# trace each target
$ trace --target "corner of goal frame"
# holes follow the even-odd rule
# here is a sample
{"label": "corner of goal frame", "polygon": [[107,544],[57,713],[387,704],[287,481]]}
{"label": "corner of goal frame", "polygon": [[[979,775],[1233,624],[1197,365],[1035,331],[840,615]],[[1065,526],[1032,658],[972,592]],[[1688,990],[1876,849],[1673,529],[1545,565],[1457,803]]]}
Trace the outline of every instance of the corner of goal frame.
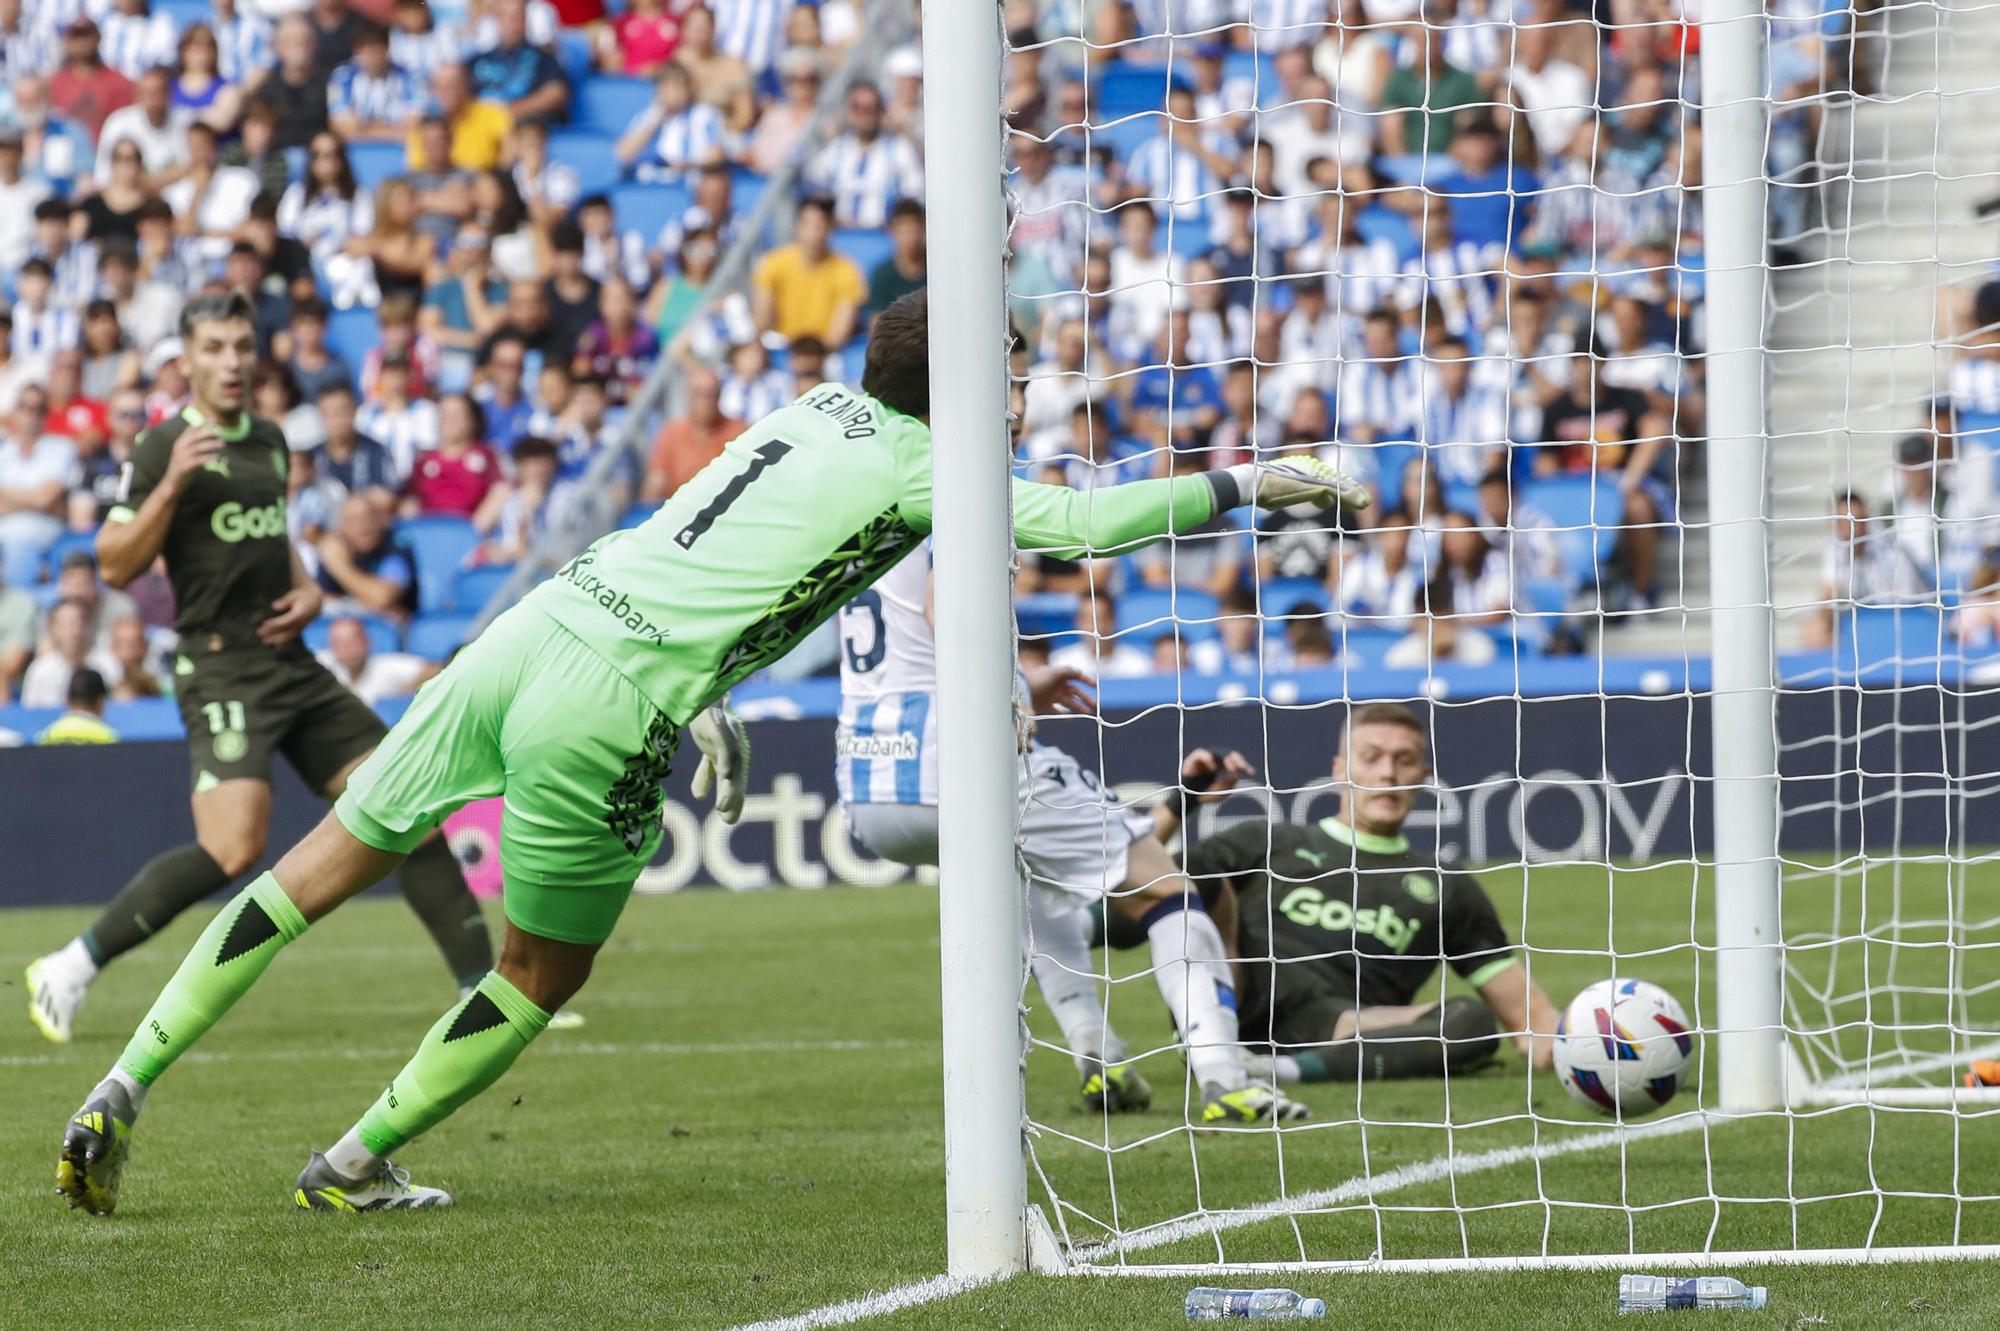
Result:
{"label": "corner of goal frame", "polygon": [[1053,1276],[1070,1274],[1070,1268],[1062,1252],[1061,1245],[1040,1204],[1030,1204],[1026,1212],[1027,1248],[1027,1268],[1031,1274]]}

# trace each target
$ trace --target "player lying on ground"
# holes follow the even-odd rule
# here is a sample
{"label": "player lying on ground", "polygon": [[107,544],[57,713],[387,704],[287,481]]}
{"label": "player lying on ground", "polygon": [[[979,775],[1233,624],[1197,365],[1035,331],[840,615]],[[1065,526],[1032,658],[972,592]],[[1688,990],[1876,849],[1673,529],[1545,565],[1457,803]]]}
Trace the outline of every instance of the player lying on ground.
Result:
{"label": "player lying on ground", "polygon": [[[1550,1067],[1558,1013],[1510,944],[1492,903],[1474,875],[1439,871],[1434,854],[1416,853],[1403,832],[1405,823],[1430,777],[1425,730],[1415,714],[1401,705],[1374,702],[1352,710],[1330,769],[1339,794],[1338,813],[1311,826],[1246,819],[1188,849],[1187,870],[1205,893],[1234,908],[1243,1039],[1272,1048],[1271,1072],[1278,1083],[1437,1076],[1469,1070],[1493,1058],[1505,1031],[1535,1068]],[[1189,788],[1225,790],[1250,769],[1240,755],[1230,754],[1220,768],[1211,754],[1196,751],[1182,780]],[[1415,1003],[1442,961],[1481,995]]]}
{"label": "player lying on ground", "polygon": [[[1235,1001],[1223,938],[1157,836],[1153,818],[1121,806],[1092,773],[1056,747],[1031,741],[1021,754],[1019,851],[1028,873],[1027,928],[1033,976],[1077,1064],[1085,1106],[1100,1111],[1144,1110],[1152,1093],[1108,1019],[1089,954],[1095,907],[1104,905],[1147,938],[1157,983],[1183,1040],[1205,1123],[1303,1118],[1306,1109],[1250,1081],[1237,1038]],[[842,611],[842,712],[836,740],[836,783],[846,820],[858,840],[876,855],[908,865],[937,865],[939,852],[938,769],[931,561],[928,541]],[[1036,713],[1092,709],[1090,696],[1075,671],[1042,669],[1029,674],[1029,702]]]}
{"label": "player lying on ground", "polygon": [[[640,527],[607,535],[496,620],[419,692],[408,712],[354,773],[331,815],[220,911],[166,986],[118,1061],[66,1126],[57,1183],[74,1206],[111,1211],[133,1124],[150,1087],[249,989],[279,951],[319,918],[393,869],[451,812],[474,799],[505,795],[500,851],[507,930],[497,967],[436,1024],[378,1100],[325,1155],[313,1152],[293,1191],[299,1206],[341,1210],[448,1204],[447,1192],[413,1185],[386,1158],[492,1084],[582,985],[660,838],[661,787],[684,727],[742,678],[780,656],[916,546],[932,521],[927,308],[921,291],[894,301],[873,326],[860,393],[823,383],[743,433]],[[1017,527],[1030,541],[1087,554],[1193,526],[1251,497],[1266,507],[1332,500],[1335,475],[1316,463],[1281,468],[1240,468],[1084,493],[1022,483],[1013,495]],[[719,806],[740,807],[742,770],[728,726],[693,726],[696,743],[725,763]]]}
{"label": "player lying on ground", "polygon": [[[139,435],[125,470],[121,497],[96,539],[101,573],[112,586],[123,587],[163,556],[174,596],[179,647],[174,668],[174,694],[188,735],[196,840],[153,857],[80,936],[27,967],[30,1019],[49,1040],[67,1043],[89,985],[103,966],[146,940],[189,907],[247,871],[264,853],[271,810],[270,770],[274,752],[281,753],[311,789],[337,799],[355,768],[387,732],[378,716],[332,676],[301,643],[298,635],[318,614],[322,596],[291,545],[284,516],[289,446],[277,423],[251,416],[245,408],[255,352],[253,310],[242,296],[208,295],[188,302],[179,320],[192,399],[182,411]],[[442,836],[418,846],[398,875],[405,897],[433,936],[462,989],[477,982],[493,963],[488,928]]]}

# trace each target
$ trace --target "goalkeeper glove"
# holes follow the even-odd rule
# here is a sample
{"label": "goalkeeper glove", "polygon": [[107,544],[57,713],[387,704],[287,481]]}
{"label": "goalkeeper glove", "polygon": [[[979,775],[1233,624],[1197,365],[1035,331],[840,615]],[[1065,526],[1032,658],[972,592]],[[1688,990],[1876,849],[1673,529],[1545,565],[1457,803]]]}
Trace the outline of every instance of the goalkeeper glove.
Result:
{"label": "goalkeeper glove", "polygon": [[1244,503],[1253,502],[1266,509],[1280,509],[1306,502],[1323,509],[1337,506],[1352,510],[1366,509],[1373,499],[1364,485],[1310,455],[1300,455],[1262,464],[1245,463],[1227,469],[1236,480]]}
{"label": "goalkeeper glove", "polygon": [[689,732],[703,755],[692,781],[692,793],[698,799],[707,797],[712,784],[716,790],[715,809],[727,824],[737,822],[744,801],[751,750],[744,726],[725,699],[702,711],[689,725]]}

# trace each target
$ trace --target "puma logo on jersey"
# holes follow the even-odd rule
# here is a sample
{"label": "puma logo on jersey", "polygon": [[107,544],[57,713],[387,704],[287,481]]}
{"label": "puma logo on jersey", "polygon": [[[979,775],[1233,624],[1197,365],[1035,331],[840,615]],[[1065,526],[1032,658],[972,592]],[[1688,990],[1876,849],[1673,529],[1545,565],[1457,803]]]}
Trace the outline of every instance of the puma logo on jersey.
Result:
{"label": "puma logo on jersey", "polygon": [[1308,860],[1317,869],[1323,869],[1327,857],[1325,853],[1301,849],[1295,852],[1300,858]]}
{"label": "puma logo on jersey", "polygon": [[217,457],[203,464],[203,470],[215,472],[227,479],[230,475],[229,460],[225,457]]}

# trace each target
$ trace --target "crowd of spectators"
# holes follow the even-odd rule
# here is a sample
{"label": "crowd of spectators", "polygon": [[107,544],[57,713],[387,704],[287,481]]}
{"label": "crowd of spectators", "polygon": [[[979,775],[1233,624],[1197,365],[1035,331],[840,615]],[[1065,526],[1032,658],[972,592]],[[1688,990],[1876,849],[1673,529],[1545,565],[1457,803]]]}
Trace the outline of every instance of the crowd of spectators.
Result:
{"label": "crowd of spectators", "polygon": [[[157,574],[135,585],[129,615],[105,620],[108,588],[69,610],[134,436],[185,396],[174,320],[192,293],[245,289],[259,312],[255,410],[283,421],[291,445],[289,527],[335,614],[395,638],[439,609],[417,533],[448,521],[472,528],[453,556],[472,568],[508,566],[560,517],[660,357],[673,347],[686,404],[609,483],[645,506],[669,496],[747,424],[821,378],[856,379],[872,314],[924,280],[922,63],[913,44],[873,53],[817,143],[806,132],[866,18],[857,0],[280,0],[0,0],[0,519],[0,699],[24,698],[37,661],[65,682],[86,662],[113,699],[160,686],[171,608]],[[1702,433],[1699,156],[1693,28],[1644,0],[1609,25],[1560,0],[1432,0],[1344,0],[1336,24],[1325,6],[1257,0],[1069,6],[1009,0],[1006,87],[1023,474],[1082,487],[1312,448],[1368,481],[1380,500],[1357,524],[1270,513],[1254,534],[1221,524],[1138,560],[1028,564],[1023,594],[1076,598],[1067,631],[1110,634],[1132,594],[1179,589],[1216,598],[1210,629],[1143,653],[1146,670],[1323,664],[1350,648],[1320,615],[1338,609],[1395,636],[1395,663],[1488,659],[1516,628],[1532,582],[1561,584],[1552,608],[1647,609],[1661,593],[1659,551],[1674,522],[1679,444]],[[707,299],[720,255],[747,234],[753,201],[780,174],[794,185],[743,292]],[[1593,487],[1583,524],[1617,525],[1616,549],[1577,556],[1538,502],[1566,479]],[[1784,50],[1793,80],[1830,81],[1830,28],[1814,20]],[[352,658],[352,633],[326,620],[314,645]],[[1230,626],[1257,612],[1271,633]]]}

